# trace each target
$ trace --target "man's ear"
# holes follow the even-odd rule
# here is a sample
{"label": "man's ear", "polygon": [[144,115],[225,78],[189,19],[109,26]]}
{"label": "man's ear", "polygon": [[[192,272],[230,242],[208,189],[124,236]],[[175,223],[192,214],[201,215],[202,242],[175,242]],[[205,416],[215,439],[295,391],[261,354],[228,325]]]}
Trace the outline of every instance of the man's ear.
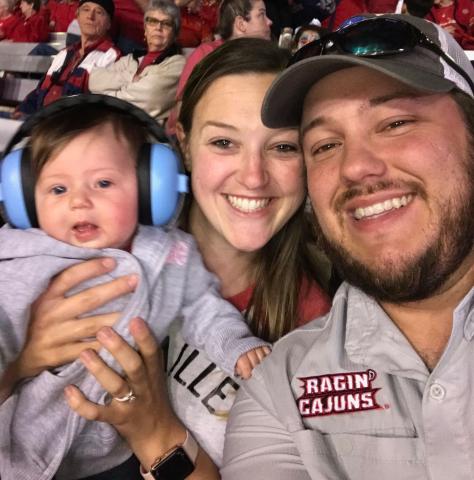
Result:
{"label": "man's ear", "polygon": [[243,17],[239,15],[235,18],[234,23],[234,32],[235,32],[234,36],[241,36],[246,34],[247,28],[247,22],[244,17]]}
{"label": "man's ear", "polygon": [[189,151],[189,148],[185,133],[182,125],[179,121],[176,125],[176,136],[178,140],[180,147],[181,152],[183,156],[183,162],[187,172],[191,172],[192,168],[192,163]]}

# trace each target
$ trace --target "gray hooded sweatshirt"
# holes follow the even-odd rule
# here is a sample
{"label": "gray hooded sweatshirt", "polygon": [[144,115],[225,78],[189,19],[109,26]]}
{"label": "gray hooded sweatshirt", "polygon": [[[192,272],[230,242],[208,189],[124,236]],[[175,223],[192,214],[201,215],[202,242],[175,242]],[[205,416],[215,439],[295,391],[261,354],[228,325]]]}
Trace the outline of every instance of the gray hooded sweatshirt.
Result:
{"label": "gray hooded sweatshirt", "polygon": [[[30,319],[30,305],[47,287],[53,276],[76,263],[96,257],[113,257],[118,265],[113,272],[83,283],[68,294],[71,294],[126,274],[137,273],[140,280],[135,291],[91,313],[123,312],[113,328],[133,346],[133,339],[128,331],[129,321],[137,315],[145,319],[160,342],[166,337],[170,323],[180,315],[183,320],[183,335],[188,343],[205,350],[209,357],[223,370],[233,374],[236,361],[242,353],[267,343],[252,336],[240,313],[231,305],[220,297],[217,278],[205,269],[192,237],[177,229],[166,231],[153,227],[140,226],[133,242],[131,254],[125,251],[114,249],[97,250],[72,246],[51,238],[39,229],[17,230],[6,227],[0,229],[0,342],[0,377],[23,348]],[[126,460],[132,453],[111,425],[97,422],[88,422],[70,409],[65,401],[63,390],[66,385],[76,384],[91,401],[103,404],[106,392],[77,360],[57,369],[45,371],[33,378],[23,381],[0,407],[0,479],[5,480],[23,480],[76,479],[110,469]],[[100,356],[119,373],[121,368],[108,352],[101,350]]]}

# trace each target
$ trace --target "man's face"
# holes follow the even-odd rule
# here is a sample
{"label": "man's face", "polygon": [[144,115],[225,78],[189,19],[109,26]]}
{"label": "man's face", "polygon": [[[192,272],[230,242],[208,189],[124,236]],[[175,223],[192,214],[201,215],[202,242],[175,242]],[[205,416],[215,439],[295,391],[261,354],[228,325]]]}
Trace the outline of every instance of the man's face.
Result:
{"label": "man's face", "polygon": [[380,300],[396,302],[426,298],[441,288],[462,263],[472,265],[474,218],[472,151],[469,147],[465,124],[454,100],[447,94],[423,95],[384,75],[362,67],[354,67],[326,76],[312,88],[305,100],[302,124],[302,143],[308,175],[309,193],[327,250],[347,280]]}
{"label": "man's face", "polygon": [[92,41],[98,40],[106,35],[110,27],[110,19],[108,13],[99,5],[93,2],[86,2],[79,7],[77,11],[77,17],[82,37]]}
{"label": "man's face", "polygon": [[257,0],[253,2],[252,10],[249,13],[248,18],[245,22],[245,36],[252,37],[262,38],[270,40],[271,36],[271,32],[270,28],[273,22],[267,17],[266,13],[266,9],[263,0]]}

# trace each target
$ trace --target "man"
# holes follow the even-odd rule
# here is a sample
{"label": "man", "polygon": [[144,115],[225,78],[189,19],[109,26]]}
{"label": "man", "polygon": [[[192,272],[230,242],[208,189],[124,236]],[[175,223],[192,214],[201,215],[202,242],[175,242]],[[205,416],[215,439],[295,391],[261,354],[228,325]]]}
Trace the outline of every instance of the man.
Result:
{"label": "man", "polygon": [[91,70],[97,67],[105,67],[116,61],[121,54],[108,37],[108,33],[114,13],[114,5],[113,0],[80,0],[77,16],[81,34],[80,41],[62,50],[55,56],[49,69],[36,88],[31,92],[27,96],[12,115],[14,119],[34,113],[43,106],[47,105],[60,97],[88,92],[88,77]]}
{"label": "man", "polygon": [[262,38],[270,40],[271,36],[271,32],[270,28],[272,24],[271,20],[267,17],[265,5],[263,0],[224,0],[221,5],[219,11],[218,30],[220,37],[211,42],[201,44],[199,47],[195,48],[187,60],[179,80],[176,95],[176,99],[177,105],[171,113],[166,126],[168,135],[174,135],[178,114],[185,85],[195,65],[206,56],[228,40],[241,37],[253,37]]}
{"label": "man", "polygon": [[330,314],[283,338],[239,393],[228,423],[222,479],[365,479],[467,480],[474,478],[474,394],[471,386],[474,373],[474,97],[474,69],[452,36],[430,22],[409,16],[385,15],[378,17],[353,19],[350,25],[322,41],[323,51],[315,43],[302,48],[298,58],[307,58],[293,64],[272,85],[263,106],[263,122],[274,128],[301,124],[301,139],[307,170],[309,193],[323,246],[346,281],[337,291]]}

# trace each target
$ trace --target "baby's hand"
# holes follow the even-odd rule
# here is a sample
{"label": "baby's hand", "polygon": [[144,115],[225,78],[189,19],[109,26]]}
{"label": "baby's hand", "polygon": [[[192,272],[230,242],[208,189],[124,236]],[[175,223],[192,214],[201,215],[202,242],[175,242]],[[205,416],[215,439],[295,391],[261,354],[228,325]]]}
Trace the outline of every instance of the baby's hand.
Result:
{"label": "baby's hand", "polygon": [[268,346],[262,346],[251,350],[245,353],[240,356],[236,363],[235,371],[237,375],[244,379],[250,378],[253,368],[259,364],[266,356],[270,354],[271,350]]}

